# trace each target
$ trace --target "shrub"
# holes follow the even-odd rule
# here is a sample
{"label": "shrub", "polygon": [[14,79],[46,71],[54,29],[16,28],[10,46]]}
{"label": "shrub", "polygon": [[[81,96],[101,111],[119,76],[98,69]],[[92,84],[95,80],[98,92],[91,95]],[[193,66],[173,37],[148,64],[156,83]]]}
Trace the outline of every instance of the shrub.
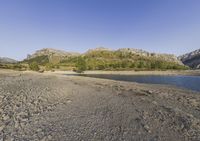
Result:
{"label": "shrub", "polygon": [[78,57],[77,60],[76,66],[77,70],[75,70],[79,73],[81,73],[87,69],[86,64],[86,62],[83,57]]}
{"label": "shrub", "polygon": [[38,70],[40,69],[38,64],[36,63],[38,62],[33,62],[29,64],[29,66],[30,70],[36,71],[40,71]]}
{"label": "shrub", "polygon": [[54,67],[52,63],[47,63],[45,66],[45,70],[48,71],[52,70]]}

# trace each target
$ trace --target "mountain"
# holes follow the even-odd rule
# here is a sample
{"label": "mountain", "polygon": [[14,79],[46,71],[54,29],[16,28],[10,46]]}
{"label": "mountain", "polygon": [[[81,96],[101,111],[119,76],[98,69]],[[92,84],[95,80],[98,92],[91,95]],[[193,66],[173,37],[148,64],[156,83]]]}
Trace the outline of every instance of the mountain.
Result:
{"label": "mountain", "polygon": [[162,70],[169,69],[186,69],[186,68],[180,60],[179,61],[175,55],[167,54],[165,54],[151,53],[143,50],[130,48],[123,48],[116,50],[112,50],[107,48],[101,47],[93,49],[90,49],[86,52],[82,54],[76,53],[72,53],[59,50],[51,49],[47,48],[40,50],[36,51],[33,55],[28,55],[27,59],[24,60],[25,63],[30,63],[35,62],[43,66],[47,66],[51,65],[51,67],[58,68],[70,68],[68,69],[76,68],[79,60],[83,63],[78,63],[81,64],[86,64],[86,68],[89,70],[126,70],[130,69],[130,70],[134,69],[145,70],[164,69]]}
{"label": "mountain", "polygon": [[58,50],[50,48],[43,48],[45,49],[37,50],[34,54],[30,55],[27,56],[27,60],[32,59],[39,56],[57,56],[62,57],[69,56],[78,55],[78,53],[66,52],[67,51]]}
{"label": "mountain", "polygon": [[[130,48],[123,48],[116,50],[112,50],[105,48],[99,47],[101,48],[92,49],[88,50],[85,54],[82,55],[84,58],[86,62],[88,69],[93,70],[106,70],[104,69],[112,70],[125,69],[123,70],[130,69],[148,70],[155,69],[186,69],[186,68],[180,60],[179,61],[175,55],[167,54],[165,54],[151,53],[143,50]],[[69,62],[69,59],[68,61],[66,60],[65,62]],[[76,61],[75,59],[72,61]]]}
{"label": "mountain", "polygon": [[35,61],[39,63],[39,64],[52,63],[58,63],[62,60],[67,57],[76,56],[80,54],[78,53],[68,52],[60,50],[58,50],[50,48],[43,48],[45,49],[38,50],[33,54],[32,55],[28,55],[26,59],[23,61],[28,62],[33,62]]}
{"label": "mountain", "polygon": [[175,55],[171,54],[167,54],[151,53],[140,49],[128,48],[124,48],[117,50],[117,51],[128,54],[129,53],[136,55],[145,57],[156,58],[164,61],[177,63],[178,64],[183,65],[183,64]]}
{"label": "mountain", "polygon": [[0,57],[0,63],[5,63],[3,64],[11,63],[9,64],[13,63],[17,63],[17,61],[13,59],[5,57]]}
{"label": "mountain", "polygon": [[182,61],[183,63],[184,64],[194,69],[200,69],[200,49],[199,49],[197,50],[196,50],[192,52],[179,56],[178,59]]}
{"label": "mountain", "polygon": [[85,53],[86,57],[88,54],[97,53],[97,52],[101,53],[105,52],[120,53],[124,55],[124,56],[132,54],[130,55],[135,56],[133,55],[139,56],[149,58],[153,57],[164,61],[177,63],[178,64],[183,65],[183,64],[175,55],[171,54],[167,54],[151,53],[140,49],[128,48],[121,48],[117,50],[113,50],[106,48],[102,47],[98,47],[100,48],[90,49]]}

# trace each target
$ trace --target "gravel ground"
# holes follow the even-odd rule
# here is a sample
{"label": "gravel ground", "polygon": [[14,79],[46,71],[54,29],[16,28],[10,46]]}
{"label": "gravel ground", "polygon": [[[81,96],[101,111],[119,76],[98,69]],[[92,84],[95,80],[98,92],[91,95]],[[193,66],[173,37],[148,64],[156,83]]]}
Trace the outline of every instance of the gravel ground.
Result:
{"label": "gravel ground", "polygon": [[149,85],[126,82],[120,82],[109,80],[91,78],[87,78],[76,76],[64,76],[56,74],[46,74],[14,72],[6,73],[0,71],[0,141],[28,141],[32,140],[37,141],[96,141],[159,141],[200,141],[200,93],[179,89],[172,87],[160,85]]}

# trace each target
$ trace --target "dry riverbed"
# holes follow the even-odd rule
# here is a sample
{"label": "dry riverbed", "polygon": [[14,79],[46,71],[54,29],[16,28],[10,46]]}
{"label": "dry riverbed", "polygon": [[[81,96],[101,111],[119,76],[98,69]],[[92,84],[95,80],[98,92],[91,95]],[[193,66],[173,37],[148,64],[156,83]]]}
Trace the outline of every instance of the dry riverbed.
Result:
{"label": "dry riverbed", "polygon": [[150,85],[99,79],[76,76],[64,76],[59,74],[47,73],[42,74],[29,72],[0,71],[0,141],[23,141],[36,140],[46,141],[50,140],[61,141],[74,141],[78,140],[88,141],[92,140],[97,141],[103,140],[108,141],[124,140],[129,141],[138,141],[142,140],[147,141],[184,141],[182,140],[195,141],[200,140],[200,93],[179,89],[172,87],[160,85]]}

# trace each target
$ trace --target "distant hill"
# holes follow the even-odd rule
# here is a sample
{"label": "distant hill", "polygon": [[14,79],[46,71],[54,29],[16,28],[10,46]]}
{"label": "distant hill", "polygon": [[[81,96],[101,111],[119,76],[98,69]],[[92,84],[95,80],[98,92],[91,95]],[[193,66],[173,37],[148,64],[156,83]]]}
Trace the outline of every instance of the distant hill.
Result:
{"label": "distant hill", "polygon": [[60,62],[62,60],[67,57],[76,56],[80,54],[78,53],[68,52],[60,50],[58,50],[50,48],[46,48],[39,50],[35,52],[35,53],[31,55],[27,55],[27,58],[23,61],[26,62],[34,62],[34,61],[40,64],[53,63],[55,64]]}
{"label": "distant hill", "polygon": [[166,54],[152,53],[139,49],[127,48],[124,48],[120,49],[117,51],[128,54],[129,53],[133,54],[131,55],[136,55],[146,57],[159,59],[164,61],[176,63],[182,65],[183,65],[181,61],[179,60],[178,59],[175,55],[171,54]]}
{"label": "distant hill", "polygon": [[177,59],[178,58],[174,55],[168,54],[162,54],[152,53],[142,50],[130,48],[124,48],[116,50],[113,50],[102,47],[101,47],[94,49],[90,49],[86,52],[82,54],[76,53],[72,53],[59,50],[51,49],[47,48],[40,50],[37,51],[33,54],[28,56],[23,62],[28,63],[36,62],[40,65],[45,66],[49,66],[58,68],[62,67],[66,67],[71,69],[77,67],[77,63],[80,58],[82,58],[82,63],[78,63],[81,65],[81,64],[85,64],[87,66],[83,67],[89,70],[130,70],[134,69],[134,70],[138,69],[140,70],[169,69],[184,69],[186,68],[181,61]]}
{"label": "distant hill", "polygon": [[6,63],[10,64],[13,63],[17,63],[17,61],[13,59],[5,57],[0,57],[0,63],[8,64]]}
{"label": "distant hill", "polygon": [[129,55],[133,56],[137,56],[149,58],[156,58],[164,61],[177,63],[178,64],[183,65],[183,64],[175,55],[169,54],[165,54],[151,53],[140,49],[128,48],[123,48],[116,50],[111,50],[107,48],[99,47],[101,48],[92,49],[88,50],[84,55],[86,55],[99,52],[100,53],[106,52],[117,53],[123,55],[124,55],[124,57],[128,56]]}
{"label": "distant hill", "polygon": [[62,57],[76,55],[79,53],[73,53],[60,50],[58,50],[50,48],[45,48],[40,50],[39,50],[34,53],[35,54],[29,55],[28,54],[27,59],[31,59],[39,56],[57,56]]}
{"label": "distant hill", "polygon": [[200,69],[200,49],[199,49],[197,50],[196,50],[192,52],[179,56],[178,59],[182,61],[183,63],[184,64],[194,69]]}

